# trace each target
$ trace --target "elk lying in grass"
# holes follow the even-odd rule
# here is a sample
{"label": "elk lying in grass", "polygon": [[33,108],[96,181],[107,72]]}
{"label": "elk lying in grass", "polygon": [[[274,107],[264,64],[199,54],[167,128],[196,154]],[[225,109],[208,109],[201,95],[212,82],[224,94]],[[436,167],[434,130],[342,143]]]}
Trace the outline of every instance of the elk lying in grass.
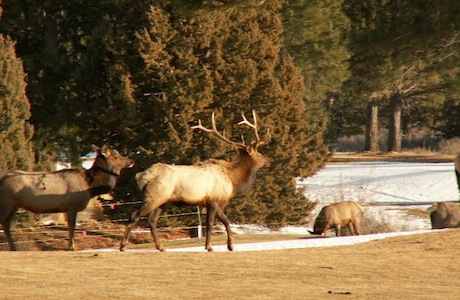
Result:
{"label": "elk lying in grass", "polygon": [[430,212],[430,217],[432,228],[433,229],[453,228],[460,227],[460,207],[458,203],[438,202],[440,203],[433,203],[431,207],[428,209],[431,213]]}
{"label": "elk lying in grass", "polygon": [[122,169],[133,166],[134,161],[119,154],[104,146],[102,150],[94,146],[97,156],[91,169],[69,169],[53,172],[34,172],[12,171],[6,172],[0,180],[0,220],[11,250],[16,250],[10,231],[11,222],[19,208],[36,213],[54,213],[63,212],[67,214],[69,236],[68,250],[75,250],[74,243],[74,235],[77,212],[84,210],[90,199],[96,196],[110,192],[114,187]]}
{"label": "elk lying in grass", "polygon": [[239,155],[231,162],[213,159],[193,165],[172,165],[157,163],[144,171],[135,175],[139,187],[143,192],[144,199],[140,209],[132,213],[131,217],[120,246],[120,251],[124,251],[125,247],[128,242],[130,233],[132,229],[142,216],[148,216],[147,220],[157,249],[163,251],[164,249],[156,234],[156,225],[164,204],[169,203],[182,204],[207,207],[207,216],[206,220],[207,228],[205,247],[208,251],[212,251],[211,242],[211,231],[216,216],[224,225],[227,232],[227,249],[233,251],[233,239],[228,218],[223,212],[223,208],[235,194],[244,192],[254,180],[256,173],[260,168],[269,164],[269,159],[258,152],[259,147],[266,144],[270,138],[269,129],[263,139],[259,139],[257,120],[255,112],[253,111],[254,123],[250,123],[243,115],[243,121],[237,123],[247,125],[254,129],[256,140],[248,145],[231,141],[217,130],[214,113],[212,115],[212,129],[203,127],[200,120],[192,129],[199,129],[213,134],[221,140],[235,147],[239,151]]}
{"label": "elk lying in grass", "polygon": [[323,207],[316,219],[314,225],[314,231],[309,233],[316,234],[320,234],[324,237],[330,229],[335,228],[336,236],[341,236],[341,227],[347,225],[352,235],[358,235],[361,233],[360,222],[362,218],[363,214],[363,208],[357,203],[353,201],[346,201],[337,203],[336,203]]}

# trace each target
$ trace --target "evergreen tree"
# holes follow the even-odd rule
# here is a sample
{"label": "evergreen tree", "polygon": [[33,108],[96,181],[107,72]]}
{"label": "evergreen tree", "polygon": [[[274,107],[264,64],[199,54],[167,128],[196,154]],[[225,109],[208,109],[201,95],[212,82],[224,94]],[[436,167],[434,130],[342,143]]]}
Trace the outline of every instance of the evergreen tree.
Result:
{"label": "evergreen tree", "polygon": [[460,97],[449,97],[442,108],[437,119],[438,122],[435,128],[436,128],[442,137],[449,139],[457,137],[460,137]]}
{"label": "evergreen tree", "polygon": [[[289,55],[281,55],[281,40],[282,26],[278,12],[279,6],[275,1],[267,1],[258,7],[259,2],[237,1],[231,4],[217,5],[213,3],[184,1],[183,5],[171,5],[160,1],[125,9],[124,17],[116,18],[116,24],[107,24],[97,29],[89,39],[94,46],[96,55],[90,61],[97,63],[81,65],[87,67],[96,65],[104,78],[90,82],[82,81],[86,86],[85,90],[94,95],[91,106],[81,110],[81,123],[86,119],[95,120],[97,115],[111,106],[125,114],[125,118],[111,112],[98,119],[88,128],[91,135],[104,136],[130,148],[137,147],[139,152],[137,168],[144,169],[155,162],[190,164],[212,157],[230,159],[237,154],[227,145],[201,132],[193,132],[190,128],[199,119],[209,123],[211,112],[215,112],[219,130],[225,130],[229,139],[238,140],[242,134],[249,141],[251,132],[236,125],[241,119],[241,113],[248,115],[255,109],[262,127],[273,129],[272,143],[260,151],[274,159],[270,169],[261,170],[253,187],[247,194],[231,201],[227,211],[232,221],[282,224],[301,221],[313,206],[296,188],[295,176],[311,176],[324,165],[328,152],[321,139],[325,126],[323,122],[314,117],[303,97],[304,89],[302,77]],[[129,23],[133,18],[144,21]],[[118,73],[111,72],[116,65]],[[80,90],[77,84],[72,90]],[[126,83],[120,84],[120,77]]]}
{"label": "evergreen tree", "polygon": [[[320,121],[324,116],[324,107],[329,117],[328,129],[325,134],[325,140],[329,143],[333,143],[341,132],[343,118],[342,113],[344,109],[341,104],[342,85],[350,77],[349,62],[350,52],[348,46],[347,33],[350,28],[349,20],[342,10],[342,1],[330,0],[325,1],[309,0],[283,1],[281,12],[283,24],[283,38],[284,50],[294,57],[294,61],[301,71],[304,80],[305,88],[304,98],[309,99],[309,109],[314,111]],[[319,105],[312,106],[313,102]]]}
{"label": "evergreen tree", "polygon": [[[445,3],[436,2],[402,1],[395,2],[350,0],[345,2],[345,8],[353,23],[352,40],[353,57],[352,64],[354,75],[361,74],[361,80],[357,77],[353,77],[364,92],[363,99],[376,99],[370,95],[378,94],[378,99],[387,100],[382,104],[387,106],[389,113],[389,151],[399,151],[401,147],[401,128],[402,120],[406,121],[405,128],[411,128],[409,122],[426,124],[430,114],[435,106],[439,109],[447,88],[456,84],[458,80],[457,69],[453,63],[458,57],[458,22],[455,14],[458,9],[458,5],[449,3],[450,9],[447,9]],[[413,118],[405,118],[410,110],[424,113],[417,114],[411,114]]]}
{"label": "evergreen tree", "polygon": [[30,105],[26,93],[25,73],[24,73],[22,61],[16,57],[15,48],[15,43],[8,37],[0,36],[0,111],[2,111],[0,118],[0,170],[16,169],[25,170],[31,170],[34,165],[34,155],[31,142],[30,141],[33,135],[33,128],[28,121],[30,117]]}
{"label": "evergreen tree", "polygon": [[[288,54],[282,54],[282,24],[279,13],[280,5],[277,1],[178,1],[173,4],[168,1],[152,1],[134,2],[125,0],[111,3],[99,2],[84,10],[80,1],[73,7],[67,1],[51,8],[48,1],[37,4],[29,12],[29,16],[40,15],[30,23],[21,17],[24,7],[12,14],[14,6],[9,6],[10,16],[7,28],[25,28],[21,22],[25,22],[32,28],[49,28],[49,35],[40,32],[29,39],[24,30],[18,31],[23,50],[35,40],[39,46],[48,36],[51,48],[51,57],[58,58],[59,65],[43,68],[41,59],[32,64],[36,56],[28,56],[34,74],[44,74],[43,78],[33,77],[34,104],[32,111],[37,113],[35,120],[49,132],[51,141],[65,145],[76,153],[92,143],[108,142],[124,152],[137,153],[136,168],[129,172],[139,171],[158,161],[170,163],[194,163],[211,157],[229,159],[237,154],[226,145],[200,132],[193,132],[190,128],[198,119],[209,120],[211,112],[216,112],[219,129],[224,130],[229,138],[236,140],[243,134],[250,141],[250,131],[235,125],[240,121],[241,113],[250,114],[253,108],[257,111],[262,129],[268,127],[273,130],[272,143],[261,151],[273,159],[273,165],[261,172],[249,193],[232,201],[227,212],[235,221],[282,224],[301,221],[314,204],[309,201],[296,189],[295,178],[299,176],[309,176],[321,169],[329,153],[321,139],[326,125],[323,119],[315,115],[313,99],[305,99],[305,88],[301,74]],[[54,102],[50,111],[59,113],[60,122],[46,118],[46,113],[40,109],[45,100]],[[42,79],[53,85],[46,97],[41,92]],[[46,21],[57,26],[43,27],[42,15],[47,15]],[[131,186],[127,190],[134,191],[135,187]]]}
{"label": "evergreen tree", "polygon": [[159,120],[164,122],[150,128],[162,128],[161,133],[168,132],[167,141],[158,147],[158,139],[150,139],[162,153],[168,153],[152,160],[189,163],[211,157],[231,158],[235,153],[225,145],[201,133],[190,134],[189,127],[198,119],[207,120],[211,111],[217,111],[218,123],[234,141],[242,134],[248,138],[248,132],[234,126],[240,119],[240,113],[248,113],[254,108],[260,117],[259,124],[273,128],[273,144],[261,150],[274,160],[270,169],[261,170],[252,189],[246,195],[233,199],[226,210],[233,221],[282,224],[302,220],[311,208],[312,204],[296,191],[295,176],[310,176],[323,166],[328,150],[322,143],[321,135],[324,129],[323,124],[309,123],[313,118],[303,100],[304,89],[301,75],[288,56],[281,56],[281,38],[282,29],[277,4],[267,1],[262,7],[236,4],[215,7],[211,5],[172,9],[168,12],[154,9],[155,17],[150,18],[149,36],[145,30],[137,34],[142,48],[151,50],[141,52],[146,63],[150,82],[144,81],[138,86],[159,88],[149,92],[155,105],[149,104],[150,110],[154,107],[157,114],[168,114],[162,118],[148,118],[150,124]]}

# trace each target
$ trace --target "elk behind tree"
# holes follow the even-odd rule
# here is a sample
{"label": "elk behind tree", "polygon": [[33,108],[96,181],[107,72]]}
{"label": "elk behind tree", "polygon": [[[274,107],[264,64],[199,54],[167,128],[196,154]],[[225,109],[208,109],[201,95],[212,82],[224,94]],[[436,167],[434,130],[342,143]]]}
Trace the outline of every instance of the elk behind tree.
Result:
{"label": "elk behind tree", "polygon": [[16,250],[10,231],[11,222],[19,208],[36,213],[52,213],[63,212],[67,214],[67,218],[69,234],[69,250],[74,250],[74,233],[77,213],[85,209],[90,199],[96,196],[110,192],[114,187],[122,169],[133,166],[134,161],[121,155],[106,147],[101,150],[97,147],[92,147],[98,153],[94,163],[90,170],[80,169],[67,169],[55,172],[36,172],[8,171],[0,180],[0,220],[11,250]]}
{"label": "elk behind tree", "polygon": [[269,159],[258,152],[258,148],[266,144],[270,138],[269,129],[263,139],[259,138],[257,119],[253,110],[254,123],[250,123],[242,114],[244,120],[237,124],[246,125],[254,129],[255,135],[255,141],[248,145],[243,142],[239,143],[231,141],[217,130],[214,113],[212,115],[212,129],[205,128],[199,119],[198,125],[192,127],[192,129],[199,129],[212,134],[221,140],[235,147],[240,154],[231,162],[220,160],[212,159],[193,165],[171,165],[160,163],[155,164],[143,172],[136,174],[136,179],[139,187],[143,192],[144,199],[141,208],[133,212],[120,247],[120,251],[124,250],[129,238],[130,232],[141,217],[149,215],[147,219],[155,243],[158,250],[163,251],[164,249],[156,234],[156,227],[158,219],[162,211],[162,206],[167,203],[182,204],[207,207],[207,216],[206,220],[207,228],[205,248],[212,252],[211,242],[211,231],[216,217],[225,225],[227,233],[227,247],[231,252],[233,248],[233,240],[229,221],[222,209],[234,195],[245,192],[254,180],[256,173],[260,168],[269,164]]}

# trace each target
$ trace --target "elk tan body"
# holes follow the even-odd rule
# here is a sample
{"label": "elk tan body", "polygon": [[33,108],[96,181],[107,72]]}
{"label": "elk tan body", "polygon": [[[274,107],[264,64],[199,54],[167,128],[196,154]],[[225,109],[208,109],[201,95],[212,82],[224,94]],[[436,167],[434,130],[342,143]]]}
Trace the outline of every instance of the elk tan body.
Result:
{"label": "elk tan body", "polygon": [[436,229],[451,228],[460,227],[460,207],[458,203],[452,203],[441,202],[437,203],[433,203],[429,209],[430,213],[430,217],[432,229]]}
{"label": "elk tan body", "polygon": [[342,202],[336,203],[323,207],[319,214],[315,220],[314,226],[314,230],[311,234],[317,234],[326,235],[330,229],[334,228],[336,232],[336,236],[341,236],[341,227],[347,225],[352,235],[359,235],[361,232],[360,222],[362,218],[364,212],[362,207],[357,203],[353,201],[346,201]]}
{"label": "elk tan body", "polygon": [[69,234],[69,250],[75,250],[74,243],[74,233],[77,213],[85,209],[90,199],[94,197],[111,191],[115,186],[117,178],[120,174],[121,169],[133,166],[134,161],[118,154],[106,147],[101,150],[94,146],[97,156],[91,169],[87,170],[81,169],[69,169],[53,172],[34,172],[12,171],[6,172],[0,180],[0,220],[11,250],[16,250],[10,231],[11,222],[19,208],[36,213],[54,213],[63,212],[67,214],[67,218]]}
{"label": "elk tan body", "polygon": [[220,160],[212,159],[193,165],[171,165],[160,163],[155,164],[144,171],[135,175],[139,187],[143,192],[144,199],[141,208],[132,214],[120,246],[120,251],[124,250],[129,238],[130,232],[141,217],[149,215],[147,219],[155,243],[158,250],[163,251],[164,249],[156,234],[156,225],[164,204],[173,203],[207,207],[207,216],[206,220],[207,228],[205,248],[209,251],[213,251],[210,243],[212,226],[216,217],[225,225],[227,233],[227,248],[233,251],[233,240],[229,221],[222,209],[234,195],[245,191],[254,180],[257,170],[269,164],[269,159],[257,152],[257,148],[268,142],[270,136],[268,130],[264,140],[259,139],[256,115],[253,111],[254,124],[249,123],[243,115],[244,120],[238,124],[247,124],[255,130],[256,140],[248,146],[243,143],[236,143],[229,140],[217,130],[213,113],[212,118],[213,130],[203,127],[200,120],[198,125],[191,128],[198,129],[215,134],[220,139],[236,147],[240,154],[231,162]]}

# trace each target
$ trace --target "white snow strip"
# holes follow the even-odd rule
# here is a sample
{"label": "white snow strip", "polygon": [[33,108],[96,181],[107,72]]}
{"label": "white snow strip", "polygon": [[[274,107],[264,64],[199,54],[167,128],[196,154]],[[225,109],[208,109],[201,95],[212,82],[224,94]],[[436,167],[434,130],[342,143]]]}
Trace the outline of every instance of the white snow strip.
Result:
{"label": "white snow strip", "polygon": [[[369,242],[397,236],[403,236],[433,232],[436,230],[420,230],[418,231],[396,232],[355,236],[336,237],[318,238],[310,238],[290,240],[267,242],[234,244],[234,252],[261,251],[293,249],[321,247],[343,246]],[[167,252],[207,252],[203,246],[198,246],[166,249]],[[118,249],[108,248],[104,249],[83,250],[82,252],[118,252]],[[126,252],[158,252],[158,250],[152,249],[127,249]],[[226,245],[220,245],[212,247],[215,252],[228,252]]]}

